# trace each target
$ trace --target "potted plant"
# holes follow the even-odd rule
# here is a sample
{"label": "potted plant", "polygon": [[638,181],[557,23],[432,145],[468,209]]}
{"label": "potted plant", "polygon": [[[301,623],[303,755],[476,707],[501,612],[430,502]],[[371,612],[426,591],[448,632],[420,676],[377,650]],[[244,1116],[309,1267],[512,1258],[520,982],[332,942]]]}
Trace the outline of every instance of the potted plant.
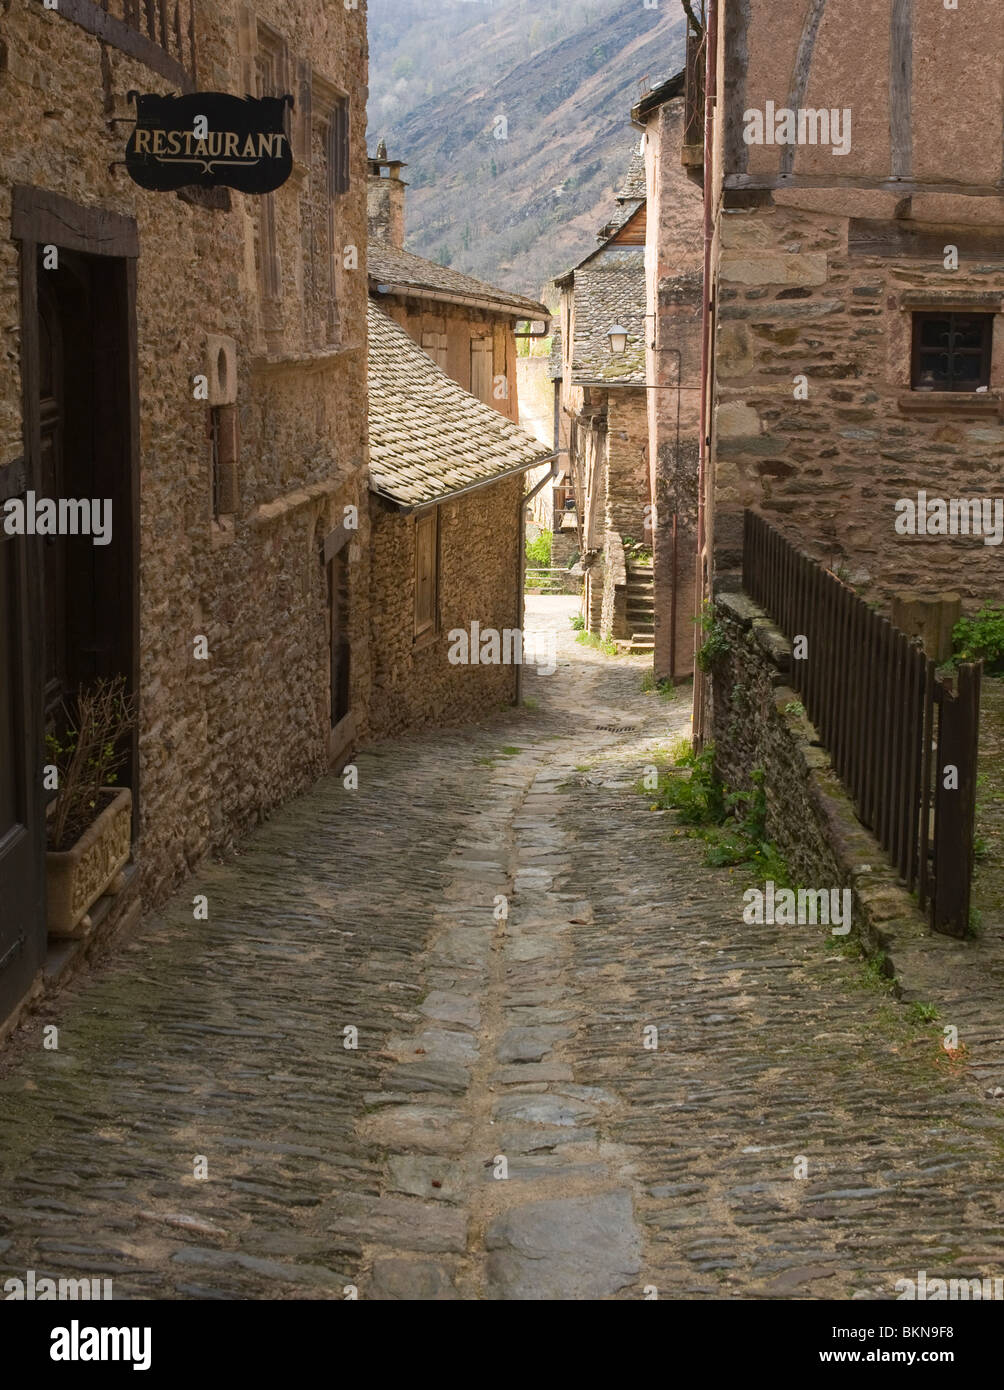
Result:
{"label": "potted plant", "polygon": [[89,910],[104,893],[120,891],[124,881],[121,873],[131,854],[132,790],[116,787],[118,773],[128,756],[124,742],[135,721],[135,705],[121,676],[81,688],[72,707],[63,704],[64,736],[47,735],[48,757],[57,770],[57,792],[47,809],[47,925],[50,936],[81,937],[90,929]]}

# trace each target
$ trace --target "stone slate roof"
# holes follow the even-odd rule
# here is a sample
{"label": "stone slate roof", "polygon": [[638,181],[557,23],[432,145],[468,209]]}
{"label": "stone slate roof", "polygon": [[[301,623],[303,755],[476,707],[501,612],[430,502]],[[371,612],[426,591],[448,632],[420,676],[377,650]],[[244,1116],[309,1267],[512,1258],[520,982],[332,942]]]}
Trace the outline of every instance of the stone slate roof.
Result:
{"label": "stone slate roof", "polygon": [[547,321],[551,316],[545,306],[526,297],[506,291],[381,241],[370,241],[367,251],[368,276],[371,282],[401,285],[449,295],[463,296],[489,302],[501,313],[510,313],[526,319]]}
{"label": "stone slate roof", "polygon": [[551,345],[548,362],[548,374],[551,380],[561,377],[563,368],[561,328],[557,326],[552,333]]}
{"label": "stone slate roof", "polygon": [[[572,382],[601,380],[616,384],[645,383],[644,321],[646,297],[644,247],[608,245],[573,272],[574,330]],[[622,356],[610,354],[608,330],[616,324],[628,332],[627,350]]]}
{"label": "stone slate roof", "polygon": [[370,300],[368,304],[368,374],[371,489],[409,507],[443,499],[464,489],[549,460],[552,451],[452,381],[411,337]]}
{"label": "stone slate roof", "polygon": [[637,147],[633,151],[623,183],[616,195],[617,201],[622,203],[626,201],[644,201],[647,196],[644,156]]}

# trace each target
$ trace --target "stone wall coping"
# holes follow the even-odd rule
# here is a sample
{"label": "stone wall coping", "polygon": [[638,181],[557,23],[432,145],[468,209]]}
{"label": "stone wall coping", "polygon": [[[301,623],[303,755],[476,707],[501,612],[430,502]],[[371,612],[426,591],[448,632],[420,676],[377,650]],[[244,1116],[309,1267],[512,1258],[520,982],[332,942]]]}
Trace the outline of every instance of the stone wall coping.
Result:
{"label": "stone wall coping", "polygon": [[[871,831],[860,822],[852,800],[834,771],[830,755],[821,744],[818,732],[806,715],[797,691],[777,680],[772,696],[773,712],[788,735],[804,771],[806,799],[833,855],[843,885],[851,888],[854,895],[856,930],[867,954],[885,953],[884,971],[894,978],[894,991],[900,997],[916,997],[919,954],[938,950],[926,921]],[[751,641],[772,665],[777,668],[779,656],[788,664],[792,645],[745,592],[716,593],[715,603],[725,620],[750,633]]]}
{"label": "stone wall coping", "polygon": [[749,630],[755,618],[766,618],[765,612],[742,591],[736,590],[717,593],[715,600],[718,606],[725,609],[744,630]]}

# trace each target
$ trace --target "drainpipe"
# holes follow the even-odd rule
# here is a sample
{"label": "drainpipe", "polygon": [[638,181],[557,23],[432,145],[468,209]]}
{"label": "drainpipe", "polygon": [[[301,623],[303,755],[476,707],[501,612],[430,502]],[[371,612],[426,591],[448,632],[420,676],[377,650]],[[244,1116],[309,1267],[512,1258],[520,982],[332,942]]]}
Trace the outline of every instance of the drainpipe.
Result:
{"label": "drainpipe", "polygon": [[[519,506],[519,543],[517,577],[518,607],[515,628],[522,633],[524,629],[525,580],[525,544],[526,506],[548,485],[553,487],[564,474],[566,468],[558,462],[558,450],[552,456],[551,470],[532,490],[521,498]],[[520,706],[522,702],[522,675],[523,665],[521,661],[516,667],[515,705]],[[541,462],[547,462],[546,456]]]}
{"label": "drainpipe", "polygon": [[[703,201],[704,223],[704,267],[703,276],[700,437],[697,548],[696,618],[699,625],[704,596],[704,561],[706,516],[705,499],[709,462],[710,403],[708,393],[711,352],[711,309],[712,247],[714,226],[713,143],[717,72],[718,8],[717,0],[708,0],[706,23],[706,42]],[[704,746],[704,673],[695,664],[693,727],[696,746]]]}

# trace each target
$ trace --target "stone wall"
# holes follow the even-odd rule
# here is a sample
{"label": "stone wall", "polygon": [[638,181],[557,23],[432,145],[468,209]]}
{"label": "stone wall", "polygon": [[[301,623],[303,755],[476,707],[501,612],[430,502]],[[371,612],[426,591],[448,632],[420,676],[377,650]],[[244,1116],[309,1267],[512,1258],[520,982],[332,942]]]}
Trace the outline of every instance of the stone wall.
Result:
{"label": "stone wall", "polygon": [[521,628],[518,570],[519,510],[523,481],[521,475],[483,487],[440,507],[439,622],[432,640],[414,639],[414,518],[393,511],[378,499],[372,498],[371,593],[372,688],[369,705],[369,736],[376,740],[427,726],[457,724],[483,716],[515,701],[517,672],[514,665],[451,664],[448,659],[451,629],[470,629],[474,619],[483,631]]}
{"label": "stone wall", "polygon": [[[287,43],[280,80],[294,90],[300,60],[314,65],[314,140],[310,165],[298,159],[291,179],[272,196],[279,295],[264,305],[259,269],[266,200],[234,193],[226,211],[139,189],[119,166],[129,128],[108,118],[135,115],[125,93],[169,88],[172,82],[35,0],[15,0],[5,8],[0,86],[0,226],[10,226],[11,184],[26,184],[135,219],[139,241],[136,313],[138,342],[140,671],[139,862],[146,904],[158,903],[208,849],[224,846],[282,800],[301,790],[326,764],[328,721],[327,607],[318,542],[365,493],[365,20],[362,11],[292,0],[260,0],[253,13],[233,0],[198,5],[197,42],[200,88],[243,93],[252,78],[258,18]],[[208,333],[235,340],[239,439],[236,511],[228,527],[212,520],[206,402],[193,400],[191,377],[206,368]],[[316,155],[325,81],[349,94],[350,191],[335,195],[330,265],[323,260],[310,218],[327,176]],[[11,333],[0,364],[0,464],[22,453],[19,342],[19,245],[0,240],[0,312]],[[352,621],[356,650],[354,703],[364,723],[366,586],[352,580]],[[344,269],[343,247],[359,250],[359,269]],[[208,661],[194,659],[194,639],[208,639]],[[338,306],[331,325],[328,309],[332,290]],[[364,507],[359,550],[367,544]]]}
{"label": "stone wall", "polygon": [[[1004,432],[1004,235],[978,226],[998,215],[987,198],[948,199],[943,214],[959,223],[890,222],[894,201],[886,194],[790,190],[762,207],[722,213],[715,357],[714,470],[715,569],[720,575],[740,567],[742,508],[754,505],[819,560],[844,574],[859,591],[887,606],[897,591],[960,592],[966,609],[1002,595],[1000,548],[977,536],[901,535],[895,529],[898,499],[1000,497]],[[994,310],[990,391],[982,393],[911,391],[912,314],[916,309]],[[916,242],[915,250],[889,255],[879,244],[890,237]],[[959,269],[944,269],[942,246],[959,246]],[[874,242],[862,241],[866,227],[874,227]]]}
{"label": "stone wall", "polygon": [[616,531],[607,532],[603,578],[602,612],[599,635],[605,640],[626,640],[631,638],[627,620],[627,574],[624,550],[620,535]]}
{"label": "stone wall", "polygon": [[648,200],[646,252],[647,322],[655,326],[654,338],[647,350],[649,457],[650,484],[655,504],[655,529],[645,535],[653,550],[655,611],[654,670],[657,679],[685,677],[693,672],[699,443],[702,298],[702,193],[680,162],[684,119],[683,96],[665,102],[648,118],[644,146]]}
{"label": "stone wall", "polygon": [[640,541],[646,537],[646,506],[649,501],[648,468],[648,433],[646,391],[644,387],[617,387],[606,391],[606,444],[605,475],[606,485],[605,514],[607,528]]}
{"label": "stone wall", "polygon": [[715,662],[711,678],[715,769],[729,790],[751,790],[753,769],[763,769],[767,808],[766,832],[787,860],[793,884],[808,888],[850,888],[853,893],[853,928],[866,950],[889,953],[926,937],[926,925],[874,837],[858,821],[851,801],[832,768],[831,761],[790,685],[791,645],[757,605],[740,592],[719,592],[715,601],[714,618],[727,640],[727,654]]}

